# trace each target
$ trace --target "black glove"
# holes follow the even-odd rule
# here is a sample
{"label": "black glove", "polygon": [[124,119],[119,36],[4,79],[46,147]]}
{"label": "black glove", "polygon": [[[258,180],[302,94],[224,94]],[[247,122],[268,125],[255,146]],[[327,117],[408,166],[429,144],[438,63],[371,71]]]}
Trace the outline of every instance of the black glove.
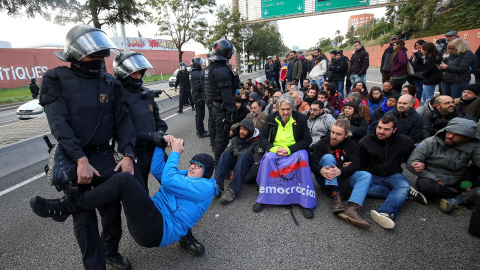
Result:
{"label": "black glove", "polygon": [[163,136],[166,135],[165,133],[161,131],[156,131],[158,132],[152,132],[148,133],[149,137],[149,140],[155,144],[157,146],[161,148],[165,148],[167,145],[167,143],[165,141]]}

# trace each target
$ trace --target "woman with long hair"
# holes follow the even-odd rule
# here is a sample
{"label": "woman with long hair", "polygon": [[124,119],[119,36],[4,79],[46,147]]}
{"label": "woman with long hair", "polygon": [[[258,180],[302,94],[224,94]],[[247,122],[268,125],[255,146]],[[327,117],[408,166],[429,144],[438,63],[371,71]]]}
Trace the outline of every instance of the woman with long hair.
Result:
{"label": "woman with long hair", "polygon": [[446,62],[439,65],[438,68],[445,71],[442,82],[441,83],[443,94],[450,96],[454,99],[460,97],[465,88],[470,82],[472,73],[476,68],[477,59],[470,49],[468,42],[461,38],[458,38],[449,43],[447,47],[450,52],[450,56]]}
{"label": "woman with long hair", "polygon": [[425,58],[424,69],[422,73],[424,87],[423,88],[422,98],[424,103],[433,97],[436,86],[441,82],[442,76],[442,72],[437,68],[441,63],[441,57],[438,52],[436,48],[434,43],[429,42],[422,45],[422,53]]}
{"label": "woman with long hair", "polygon": [[366,120],[363,115],[359,110],[358,104],[354,101],[348,101],[343,108],[343,112],[339,115],[337,119],[345,119],[349,120],[351,127],[351,131],[348,135],[357,142],[366,135],[368,125]]}
{"label": "woman with long hair", "polygon": [[382,91],[380,87],[374,86],[376,87],[372,87],[367,97],[369,110],[370,110],[370,115],[373,115],[374,111],[382,105],[387,99],[384,95],[383,97]]}
{"label": "woman with long hair", "polygon": [[421,100],[423,91],[423,78],[421,75],[422,71],[423,73],[424,65],[424,56],[422,53],[422,45],[426,43],[427,42],[421,39],[416,41],[414,45],[414,50],[411,52],[413,53],[409,60],[410,64],[411,63],[415,73],[414,75],[408,77],[408,83],[415,86],[417,91],[416,96],[418,100]]}
{"label": "woman with long hair", "polygon": [[367,96],[368,94],[368,90],[364,82],[363,81],[359,81],[355,83],[354,88],[357,88],[361,90],[361,92],[360,92],[363,96]]}
{"label": "woman with long hair", "polygon": [[391,74],[392,78],[391,80],[393,88],[395,94],[400,94],[403,85],[407,80],[408,75],[407,68],[407,50],[405,46],[405,42],[403,40],[399,40],[394,43],[394,52],[392,57],[392,61]]}

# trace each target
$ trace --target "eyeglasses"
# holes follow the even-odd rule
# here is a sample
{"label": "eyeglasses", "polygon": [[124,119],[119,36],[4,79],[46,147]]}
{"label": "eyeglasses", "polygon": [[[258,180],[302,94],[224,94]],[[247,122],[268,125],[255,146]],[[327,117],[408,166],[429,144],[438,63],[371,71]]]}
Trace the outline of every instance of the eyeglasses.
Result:
{"label": "eyeglasses", "polygon": [[200,164],[196,162],[192,161],[191,161],[190,165],[194,165],[194,168],[197,169],[203,168],[204,167]]}

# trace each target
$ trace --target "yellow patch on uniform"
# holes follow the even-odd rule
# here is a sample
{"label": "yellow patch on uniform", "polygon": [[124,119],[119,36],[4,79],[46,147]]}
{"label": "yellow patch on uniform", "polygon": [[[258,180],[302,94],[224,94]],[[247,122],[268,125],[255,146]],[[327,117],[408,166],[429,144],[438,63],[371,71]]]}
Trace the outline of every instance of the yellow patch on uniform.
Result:
{"label": "yellow patch on uniform", "polygon": [[153,105],[151,104],[149,104],[149,111],[153,112]]}
{"label": "yellow patch on uniform", "polygon": [[100,94],[99,97],[99,101],[102,103],[108,103],[108,98],[107,94]]}

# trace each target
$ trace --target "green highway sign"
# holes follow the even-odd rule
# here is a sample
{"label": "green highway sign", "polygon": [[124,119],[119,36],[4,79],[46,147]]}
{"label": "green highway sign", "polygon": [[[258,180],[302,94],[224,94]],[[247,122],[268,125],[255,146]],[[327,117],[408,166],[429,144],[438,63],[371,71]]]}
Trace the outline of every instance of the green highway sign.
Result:
{"label": "green highway sign", "polygon": [[262,12],[261,19],[283,16],[296,14],[300,14],[304,13],[305,9],[304,0],[262,0],[261,3],[262,8]]}
{"label": "green highway sign", "polygon": [[315,7],[315,12],[330,10],[337,9],[353,7],[361,6],[365,6],[369,5],[369,0],[316,0]]}

